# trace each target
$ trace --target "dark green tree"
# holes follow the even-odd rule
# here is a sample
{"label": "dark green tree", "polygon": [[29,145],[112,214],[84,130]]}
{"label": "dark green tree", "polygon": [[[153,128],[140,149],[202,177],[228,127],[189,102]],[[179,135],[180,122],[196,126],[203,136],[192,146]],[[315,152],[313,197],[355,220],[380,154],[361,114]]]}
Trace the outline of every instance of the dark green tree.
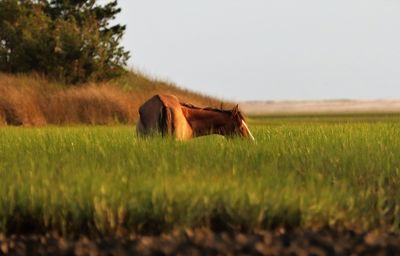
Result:
{"label": "dark green tree", "polygon": [[111,78],[122,73],[130,54],[120,45],[126,27],[119,24],[110,26],[110,23],[121,10],[117,5],[116,0],[103,5],[98,4],[96,0],[0,0],[0,71],[14,73],[37,72],[62,81],[66,83],[81,83],[90,80],[99,80]]}

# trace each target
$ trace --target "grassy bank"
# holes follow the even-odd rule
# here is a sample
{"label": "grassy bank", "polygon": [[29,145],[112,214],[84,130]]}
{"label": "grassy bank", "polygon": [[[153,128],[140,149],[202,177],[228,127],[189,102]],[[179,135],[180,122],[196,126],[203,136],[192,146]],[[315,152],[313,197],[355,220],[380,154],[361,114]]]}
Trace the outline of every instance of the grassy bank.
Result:
{"label": "grassy bank", "polygon": [[88,231],[103,234],[114,234],[124,230],[144,232],[169,230],[173,228],[206,226],[214,228],[235,229],[270,228],[280,226],[305,227],[345,225],[362,229],[382,227],[400,231],[400,194],[398,189],[400,184],[400,123],[391,121],[371,122],[324,122],[316,123],[302,122],[268,125],[268,118],[265,123],[254,122],[252,126],[257,143],[240,140],[228,140],[215,136],[200,138],[185,143],[157,138],[142,140],[136,138],[133,127],[96,127],[0,128],[0,226],[0,230],[9,232],[54,229],[69,233]]}
{"label": "grassy bank", "polygon": [[173,84],[148,77],[137,72],[131,71],[119,78],[111,81],[100,83],[91,83],[78,86],[65,85],[49,81],[43,77],[32,75],[14,75],[0,74],[0,125],[42,126],[48,124],[89,124],[93,125],[106,124],[131,124],[135,122],[138,116],[138,107],[146,100],[157,93],[172,94],[177,96],[183,101],[204,106],[220,106],[219,100],[182,89]]}

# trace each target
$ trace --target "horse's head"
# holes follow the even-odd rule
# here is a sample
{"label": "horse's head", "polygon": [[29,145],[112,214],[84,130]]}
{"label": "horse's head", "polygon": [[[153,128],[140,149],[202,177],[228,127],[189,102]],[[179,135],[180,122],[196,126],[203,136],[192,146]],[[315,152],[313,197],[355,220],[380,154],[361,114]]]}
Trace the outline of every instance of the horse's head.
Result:
{"label": "horse's head", "polygon": [[232,109],[231,113],[232,121],[233,119],[234,129],[235,133],[239,134],[240,136],[252,139],[253,141],[255,140],[247,125],[247,124],[242,114],[239,109],[238,105],[237,105]]}

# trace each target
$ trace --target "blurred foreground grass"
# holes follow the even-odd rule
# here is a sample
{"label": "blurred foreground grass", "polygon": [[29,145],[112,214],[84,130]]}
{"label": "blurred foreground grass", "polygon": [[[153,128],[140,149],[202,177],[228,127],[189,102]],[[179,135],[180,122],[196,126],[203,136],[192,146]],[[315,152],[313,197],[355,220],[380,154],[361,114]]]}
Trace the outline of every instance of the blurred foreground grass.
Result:
{"label": "blurred foreground grass", "polygon": [[206,226],[218,229],[238,229],[271,228],[282,226],[305,227],[344,225],[364,229],[381,227],[400,231],[400,123],[394,119],[373,122],[356,118],[357,122],[335,120],[331,122],[312,122],[297,120],[293,122],[253,118],[250,126],[257,140],[256,144],[238,139],[228,140],[218,136],[203,137],[186,142],[179,142],[163,138],[137,139],[133,127],[122,126],[112,127],[90,127],[0,128],[0,232],[23,232],[43,230],[56,230],[66,233],[93,232],[103,234],[114,234],[123,230],[142,232],[158,232],[177,228]]}

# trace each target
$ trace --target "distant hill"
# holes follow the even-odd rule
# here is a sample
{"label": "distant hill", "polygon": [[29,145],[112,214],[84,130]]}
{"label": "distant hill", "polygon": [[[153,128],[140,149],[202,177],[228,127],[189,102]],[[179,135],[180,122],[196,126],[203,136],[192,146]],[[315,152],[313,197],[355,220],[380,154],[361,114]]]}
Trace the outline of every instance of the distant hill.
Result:
{"label": "distant hill", "polygon": [[43,77],[36,75],[18,75],[0,74],[0,125],[12,125],[35,126],[50,124],[56,125],[79,124],[132,124],[136,122],[138,115],[138,108],[144,101],[153,95],[159,93],[174,94],[183,101],[193,103],[194,105],[220,107],[221,101],[217,99],[183,89],[171,83],[151,78],[138,72],[132,71],[119,78],[111,81],[99,83],[90,83],[80,86],[68,86],[52,82]]}
{"label": "distant hill", "polygon": [[325,101],[260,101],[244,102],[240,104],[242,109],[246,114],[253,115],[267,115],[313,114],[357,113],[377,113],[400,112],[400,100],[327,100]]}

